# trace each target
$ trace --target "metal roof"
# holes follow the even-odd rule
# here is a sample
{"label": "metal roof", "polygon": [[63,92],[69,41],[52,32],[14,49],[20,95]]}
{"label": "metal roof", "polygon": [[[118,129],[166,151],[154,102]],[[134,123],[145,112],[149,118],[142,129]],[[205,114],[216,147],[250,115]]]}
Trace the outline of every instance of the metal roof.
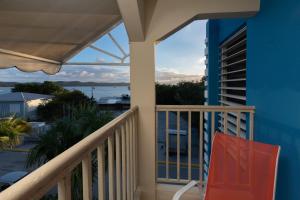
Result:
{"label": "metal roof", "polygon": [[12,184],[19,180],[28,174],[28,172],[24,171],[13,171],[15,172],[10,172],[0,177],[0,183]]}
{"label": "metal roof", "polygon": [[21,102],[33,100],[40,99],[50,99],[54,97],[51,95],[38,94],[34,93],[18,92],[12,92],[14,93],[1,94],[0,97],[0,102]]}

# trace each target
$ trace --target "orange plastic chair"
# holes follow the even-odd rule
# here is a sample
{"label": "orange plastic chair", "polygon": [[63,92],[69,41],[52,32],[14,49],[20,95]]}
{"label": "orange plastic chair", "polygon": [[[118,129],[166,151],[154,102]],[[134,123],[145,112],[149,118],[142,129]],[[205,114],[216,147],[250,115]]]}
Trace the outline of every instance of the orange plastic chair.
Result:
{"label": "orange plastic chair", "polygon": [[[236,137],[220,133],[216,133],[213,141],[211,157],[209,169],[208,179],[204,196],[204,200],[275,200],[276,181],[278,161],[280,151],[280,147],[277,146],[250,141]],[[199,183],[195,181],[193,181],[186,185],[174,195],[173,200],[179,200],[184,193]],[[200,188],[202,190],[202,184]]]}

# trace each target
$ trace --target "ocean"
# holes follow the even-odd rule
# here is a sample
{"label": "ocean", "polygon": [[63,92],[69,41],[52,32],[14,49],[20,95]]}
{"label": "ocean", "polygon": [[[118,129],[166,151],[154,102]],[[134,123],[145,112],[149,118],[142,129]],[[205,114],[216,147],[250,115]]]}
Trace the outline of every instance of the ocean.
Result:
{"label": "ocean", "polygon": [[[95,86],[93,90],[93,94],[94,98],[98,101],[100,98],[109,97],[119,97],[123,94],[125,94],[129,95],[130,93],[129,88],[126,86]],[[70,90],[78,90],[82,92],[86,95],[90,97],[92,96],[92,87],[90,86],[66,86],[65,89]],[[13,87],[0,87],[0,94],[3,94],[11,92],[11,88]]]}

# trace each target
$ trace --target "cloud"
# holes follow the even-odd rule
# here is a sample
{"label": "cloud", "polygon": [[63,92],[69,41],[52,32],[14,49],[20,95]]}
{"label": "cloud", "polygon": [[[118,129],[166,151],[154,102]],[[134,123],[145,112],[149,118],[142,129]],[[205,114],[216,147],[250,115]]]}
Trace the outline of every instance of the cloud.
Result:
{"label": "cloud", "polygon": [[[129,68],[119,67],[81,67],[75,66],[77,67],[69,67],[63,68],[60,72],[55,75],[47,75],[41,72],[29,73],[22,72],[16,69],[0,70],[1,81],[12,81],[11,77],[14,77],[14,81],[23,82],[34,82],[39,81],[41,82],[46,80],[51,81],[80,81],[85,82],[89,81],[96,82],[129,82],[130,79]],[[181,81],[197,81],[201,79],[201,73],[194,75],[187,74],[181,73],[175,69],[162,67],[156,71],[156,81],[163,83],[168,83],[172,84]]]}
{"label": "cloud", "polygon": [[205,64],[206,57],[204,56],[200,57],[197,61],[197,65],[198,64],[202,66],[206,65]]}
{"label": "cloud", "polygon": [[79,77],[85,78],[83,77],[91,77],[95,76],[95,73],[91,72],[84,71],[80,72]]}
{"label": "cloud", "polygon": [[107,61],[103,58],[98,58],[97,57],[96,62],[103,62],[103,63]]}
{"label": "cloud", "polygon": [[190,75],[178,73],[171,71],[156,71],[156,81],[158,81],[160,83],[173,84],[177,83],[181,81],[200,81],[202,77],[199,73],[199,75]]}

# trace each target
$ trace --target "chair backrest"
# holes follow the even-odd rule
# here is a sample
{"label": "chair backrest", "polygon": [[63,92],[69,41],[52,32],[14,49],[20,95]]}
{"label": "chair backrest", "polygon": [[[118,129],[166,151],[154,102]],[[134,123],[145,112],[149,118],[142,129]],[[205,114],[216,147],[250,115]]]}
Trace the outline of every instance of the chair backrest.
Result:
{"label": "chair backrest", "polygon": [[280,150],[280,146],[277,146],[250,141],[236,137],[220,133],[217,133],[214,138],[213,143],[209,171],[205,200],[275,200],[275,191],[278,159]]}

